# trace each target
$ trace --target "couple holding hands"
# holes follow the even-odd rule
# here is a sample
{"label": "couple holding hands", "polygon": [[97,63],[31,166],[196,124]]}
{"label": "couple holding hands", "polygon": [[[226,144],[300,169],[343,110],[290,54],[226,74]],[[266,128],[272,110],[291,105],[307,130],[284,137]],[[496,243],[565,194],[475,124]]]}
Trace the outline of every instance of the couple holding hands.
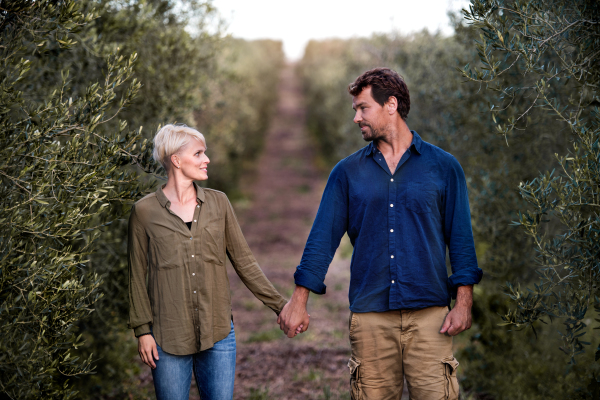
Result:
{"label": "couple holding hands", "polygon": [[[227,256],[241,279],[257,298],[276,313],[281,329],[291,338],[309,328],[309,316],[306,309],[309,293],[325,294],[325,274],[343,235],[347,233],[353,246],[349,295],[351,357],[348,361],[352,400],[400,400],[405,377],[412,400],[458,399],[457,362],[452,353],[452,337],[471,326],[472,288],[482,277],[475,255],[465,175],[454,156],[424,141],[405,124],[411,104],[405,79],[389,68],[378,68],[364,72],[349,87],[355,118],[367,146],[339,162],[331,172],[299,266],[294,275],[296,288],[289,303],[282,297],[264,275],[246,243],[232,207],[225,193],[197,186],[194,181],[208,180],[205,137],[196,130],[185,126],[165,125],[154,137],[154,158],[167,170],[168,182],[133,205],[129,222],[128,246],[130,315],[129,324],[138,339],[141,360],[152,368],[157,400],[188,400],[193,373],[203,400],[231,400],[233,396],[236,350],[229,284],[225,263]],[[446,247],[449,251],[452,273],[449,278],[446,265]],[[456,297],[455,307],[450,309],[451,298]]]}

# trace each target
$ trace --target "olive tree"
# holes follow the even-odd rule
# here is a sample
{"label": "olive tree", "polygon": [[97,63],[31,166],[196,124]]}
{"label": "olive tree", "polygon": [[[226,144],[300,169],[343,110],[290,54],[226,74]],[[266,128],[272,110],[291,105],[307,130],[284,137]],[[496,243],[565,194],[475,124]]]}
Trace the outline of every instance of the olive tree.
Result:
{"label": "olive tree", "polygon": [[[79,359],[73,353],[82,343],[76,324],[91,312],[95,303],[101,295],[98,289],[101,283],[99,277],[85,267],[90,254],[94,251],[100,228],[121,216],[129,204],[147,189],[138,179],[136,168],[151,171],[149,146],[141,139],[141,129],[129,130],[126,123],[118,120],[118,113],[130,104],[140,87],[140,83],[130,79],[137,55],[126,56],[114,53],[107,57],[103,80],[89,83],[81,97],[71,96],[68,71],[63,71],[62,78],[45,98],[39,100],[33,85],[27,85],[31,63],[27,58],[33,49],[40,57],[56,46],[67,50],[76,45],[75,34],[94,19],[94,14],[81,11],[79,2],[71,0],[49,1],[22,1],[0,2],[0,168],[0,315],[0,395],[18,399],[71,398],[77,393],[72,389],[71,377],[92,372],[92,358]],[[118,121],[116,128],[104,129],[108,121]]]}
{"label": "olive tree", "polygon": [[[512,131],[531,131],[530,113],[541,109],[550,114],[563,129],[552,133],[569,136],[570,147],[555,155],[556,169],[541,173],[536,179],[522,181],[517,189],[529,206],[520,212],[516,222],[534,242],[537,264],[531,266],[539,275],[536,282],[522,289],[520,283],[508,282],[504,289],[516,306],[502,317],[504,324],[519,328],[532,327],[539,321],[559,319],[563,323],[561,348],[573,363],[590,343],[588,321],[593,312],[600,312],[600,190],[600,120],[599,103],[600,65],[597,60],[600,53],[600,5],[594,0],[472,0],[469,10],[464,10],[465,19],[482,33],[477,43],[480,67],[465,66],[461,70],[462,76],[496,93],[497,101],[489,107],[499,135],[509,138]],[[522,71],[519,82],[508,82],[505,77],[517,67]],[[600,359],[600,345],[594,359]]]}

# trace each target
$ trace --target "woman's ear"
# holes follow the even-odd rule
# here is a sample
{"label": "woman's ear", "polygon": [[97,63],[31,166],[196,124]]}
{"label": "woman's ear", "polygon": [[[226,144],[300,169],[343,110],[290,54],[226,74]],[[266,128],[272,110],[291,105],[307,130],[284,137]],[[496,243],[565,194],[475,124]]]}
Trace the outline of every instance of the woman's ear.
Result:
{"label": "woman's ear", "polygon": [[171,163],[175,168],[179,169],[180,167],[180,161],[179,157],[175,154],[174,154],[170,156]]}

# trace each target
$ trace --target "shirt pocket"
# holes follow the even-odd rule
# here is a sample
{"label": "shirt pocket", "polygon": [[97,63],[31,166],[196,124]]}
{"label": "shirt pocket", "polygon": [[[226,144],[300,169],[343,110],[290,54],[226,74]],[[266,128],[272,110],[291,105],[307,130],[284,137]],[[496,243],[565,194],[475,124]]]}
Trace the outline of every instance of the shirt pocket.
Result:
{"label": "shirt pocket", "polygon": [[434,212],[437,208],[438,189],[432,182],[420,182],[408,181],[405,193],[405,202],[407,209],[418,214],[428,214]]}
{"label": "shirt pocket", "polygon": [[201,247],[202,251],[202,257],[204,261],[220,265],[224,265],[224,259],[225,255],[224,248],[224,231],[219,227],[209,227],[204,228],[202,239],[202,243]]}
{"label": "shirt pocket", "polygon": [[170,269],[175,268],[181,265],[180,252],[179,234],[175,233],[169,235],[150,239],[150,255],[153,265],[159,269]]}

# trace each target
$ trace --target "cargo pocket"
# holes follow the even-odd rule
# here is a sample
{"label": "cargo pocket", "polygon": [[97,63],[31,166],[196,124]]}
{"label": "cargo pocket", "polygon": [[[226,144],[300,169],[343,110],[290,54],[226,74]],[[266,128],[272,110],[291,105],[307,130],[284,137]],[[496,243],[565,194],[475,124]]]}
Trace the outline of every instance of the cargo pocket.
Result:
{"label": "cargo pocket", "polygon": [[457,360],[452,356],[442,359],[442,363],[444,364],[445,388],[445,398],[449,400],[457,400],[459,395],[459,387],[456,372],[459,364]]}
{"label": "cargo pocket", "polygon": [[360,380],[360,361],[353,357],[348,360],[348,365],[350,372],[351,400],[361,400],[363,399]]}

